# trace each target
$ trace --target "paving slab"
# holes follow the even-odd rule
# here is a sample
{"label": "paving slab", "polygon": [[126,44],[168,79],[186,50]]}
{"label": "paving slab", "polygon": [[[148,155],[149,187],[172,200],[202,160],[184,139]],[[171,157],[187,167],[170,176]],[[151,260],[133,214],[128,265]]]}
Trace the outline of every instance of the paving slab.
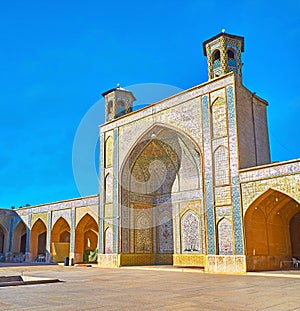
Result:
{"label": "paving slab", "polygon": [[300,310],[300,279],[293,277],[275,277],[268,273],[263,274],[229,275],[183,272],[177,273],[172,270],[168,271],[167,267],[153,268],[148,267],[132,269],[125,268],[115,269],[107,269],[95,267],[44,266],[14,266],[0,268],[0,276],[21,274],[31,277],[39,277],[56,278],[64,282],[45,284],[0,288],[0,310],[114,310],[229,310],[266,310],[270,311],[277,310]]}

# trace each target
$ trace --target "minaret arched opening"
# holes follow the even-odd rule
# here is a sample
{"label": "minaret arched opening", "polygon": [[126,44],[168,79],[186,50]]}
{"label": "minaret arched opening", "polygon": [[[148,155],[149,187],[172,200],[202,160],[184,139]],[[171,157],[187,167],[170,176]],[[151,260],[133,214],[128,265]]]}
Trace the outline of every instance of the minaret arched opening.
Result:
{"label": "minaret arched opening", "polygon": [[215,67],[221,66],[220,65],[220,61],[221,57],[220,50],[215,50],[212,57],[213,61],[214,68]]}
{"label": "minaret arched opening", "polygon": [[228,49],[227,52],[228,59],[235,59],[235,54],[233,50],[232,49]]}

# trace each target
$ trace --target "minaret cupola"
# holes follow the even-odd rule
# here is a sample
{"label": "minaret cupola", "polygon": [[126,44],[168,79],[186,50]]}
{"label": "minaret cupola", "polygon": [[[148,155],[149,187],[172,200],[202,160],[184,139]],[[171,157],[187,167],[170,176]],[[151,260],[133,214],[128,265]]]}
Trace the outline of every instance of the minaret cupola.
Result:
{"label": "minaret cupola", "polygon": [[224,28],[221,33],[203,42],[203,51],[205,56],[207,56],[208,68],[208,75],[209,79],[213,79],[220,76],[230,72],[234,72],[237,76],[242,77],[242,70],[241,53],[244,52],[244,37],[229,34],[225,33]]}
{"label": "minaret cupola", "polygon": [[117,88],[111,89],[103,93],[102,94],[102,95],[105,99],[105,122],[109,122],[110,121],[126,114],[132,112],[133,107],[133,103],[136,99],[132,93],[132,92],[120,87],[118,83]]}

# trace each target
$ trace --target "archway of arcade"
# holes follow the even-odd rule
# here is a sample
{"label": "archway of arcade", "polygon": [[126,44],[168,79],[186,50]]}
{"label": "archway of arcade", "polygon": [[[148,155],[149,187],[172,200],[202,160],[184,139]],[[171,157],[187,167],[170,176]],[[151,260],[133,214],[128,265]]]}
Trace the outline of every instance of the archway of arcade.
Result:
{"label": "archway of arcade", "polygon": [[300,259],[300,207],[299,203],[286,194],[275,190],[270,189],[255,200],[247,210],[244,218],[247,264],[247,271],[266,270],[276,270],[283,266],[291,267],[291,261],[293,257]]}
{"label": "archway of arcade", "polygon": [[75,235],[75,259],[74,257],[75,262],[93,262],[97,261],[98,249],[98,226],[96,222],[92,216],[87,213],[79,222],[76,228]]}
{"label": "archway of arcade", "polygon": [[16,227],[13,234],[12,253],[20,253],[25,254],[26,250],[26,243],[27,233],[26,226],[23,221],[20,221]]}
{"label": "archway of arcade", "polygon": [[47,230],[46,226],[42,220],[38,219],[34,224],[32,227],[30,235],[30,252],[33,260],[36,260],[38,256],[46,256],[46,244]]}
{"label": "archway of arcade", "polygon": [[51,252],[52,260],[56,262],[63,262],[65,257],[69,257],[70,247],[70,227],[66,220],[62,217],[60,217],[56,222],[53,227],[51,233]]}
{"label": "archway of arcade", "polygon": [[3,254],[8,251],[8,239],[9,235],[6,229],[1,225],[0,226],[0,254]]}
{"label": "archway of arcade", "polygon": [[173,264],[173,253],[204,253],[205,244],[203,217],[200,217],[202,208],[202,183],[201,154],[195,143],[186,135],[164,126],[156,125],[144,134],[131,151],[124,163],[121,170],[121,254],[133,254],[131,264]]}

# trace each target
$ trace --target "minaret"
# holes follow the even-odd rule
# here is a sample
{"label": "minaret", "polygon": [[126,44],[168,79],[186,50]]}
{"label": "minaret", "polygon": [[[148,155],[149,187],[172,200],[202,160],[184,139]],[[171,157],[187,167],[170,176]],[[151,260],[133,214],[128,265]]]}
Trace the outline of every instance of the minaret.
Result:
{"label": "minaret", "polygon": [[108,122],[121,116],[131,112],[132,111],[133,103],[136,99],[132,93],[132,92],[120,87],[120,83],[119,85],[118,83],[117,88],[111,89],[101,94],[105,99],[105,122]]}
{"label": "minaret", "polygon": [[224,28],[221,33],[203,42],[203,51],[205,56],[207,56],[208,68],[208,75],[209,79],[215,78],[230,72],[234,72],[238,77],[242,78],[242,70],[241,53],[244,52],[244,37],[232,35],[226,33]]}

